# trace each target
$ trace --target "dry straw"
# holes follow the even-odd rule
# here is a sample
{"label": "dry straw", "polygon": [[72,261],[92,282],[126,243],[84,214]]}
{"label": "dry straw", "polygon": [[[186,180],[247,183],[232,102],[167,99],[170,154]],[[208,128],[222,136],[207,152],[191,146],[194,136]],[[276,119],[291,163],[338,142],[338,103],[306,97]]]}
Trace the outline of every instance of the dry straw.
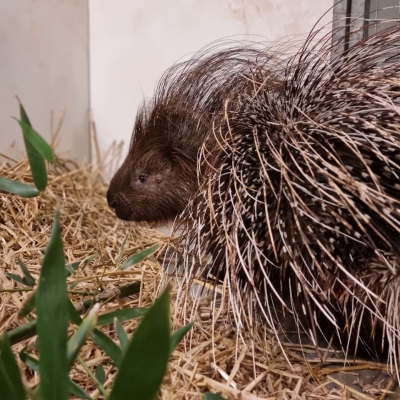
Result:
{"label": "dry straw", "polygon": [[[45,192],[37,198],[27,199],[4,193],[0,195],[1,212],[0,217],[1,264],[0,273],[0,333],[20,326],[28,321],[18,319],[17,314],[31,292],[6,276],[7,272],[21,275],[18,263],[19,258],[26,264],[34,277],[38,278],[44,251],[49,239],[55,208],[60,208],[65,255],[69,263],[94,257],[87,266],[83,260],[77,272],[68,279],[72,302],[79,303],[84,298],[79,292],[95,293],[100,289],[113,289],[134,281],[142,281],[140,294],[102,305],[101,312],[127,307],[150,305],[158,294],[162,271],[159,263],[168,238],[151,228],[119,222],[106,205],[105,193],[107,188],[101,169],[90,164],[78,165],[69,159],[59,159],[56,167],[49,166],[49,185]],[[261,328],[251,337],[238,337],[232,325],[231,311],[222,300],[217,318],[213,312],[214,296],[211,292],[199,302],[195,315],[188,307],[188,315],[173,324],[178,326],[191,315],[197,321],[187,340],[181,343],[171,358],[168,372],[161,390],[160,399],[199,399],[201,393],[209,391],[220,392],[228,399],[311,399],[376,398],[373,391],[362,393],[363,380],[359,378],[359,395],[353,389],[344,387],[336,375],[329,377],[330,369],[323,367],[314,350],[285,344],[286,358],[276,340]],[[0,176],[27,183],[31,182],[28,160],[17,161],[4,155],[0,170]],[[89,340],[80,353],[89,368],[101,363],[105,365],[107,382],[105,386],[110,387],[116,370],[107,363],[107,356]],[[162,245],[157,255],[123,272],[120,267],[121,262],[131,255],[155,243]],[[100,397],[91,379],[80,364],[75,364],[71,377],[95,398]],[[356,382],[360,369],[384,370],[386,365],[355,363],[355,369],[348,368],[351,382]],[[36,337],[13,346],[14,353],[25,349],[30,352],[35,350]],[[27,383],[32,386],[38,382],[38,375],[19,363]],[[380,395],[389,387],[390,381],[382,378],[380,385],[375,385],[374,390]],[[131,335],[138,323],[134,321],[123,323],[127,332]],[[102,329],[115,340],[117,340],[113,325]],[[124,253],[120,256],[121,244],[127,238]],[[346,371],[339,360],[339,371]],[[303,352],[308,359],[304,361]]]}

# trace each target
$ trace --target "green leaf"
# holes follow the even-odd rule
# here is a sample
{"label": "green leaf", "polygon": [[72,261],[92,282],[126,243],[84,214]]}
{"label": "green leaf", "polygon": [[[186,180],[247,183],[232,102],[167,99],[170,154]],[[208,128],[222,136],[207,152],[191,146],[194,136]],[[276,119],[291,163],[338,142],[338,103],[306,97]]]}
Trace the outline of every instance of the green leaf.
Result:
{"label": "green leaf", "polygon": [[68,339],[67,350],[68,370],[71,368],[78,354],[80,349],[86,341],[87,338],[91,333],[95,327],[97,319],[97,312],[99,308],[95,306],[90,312],[87,318],[83,320],[79,327],[69,340]]}
{"label": "green leaf", "polygon": [[[7,335],[8,339],[12,345],[18,343],[22,341],[30,338],[36,335],[37,331],[37,322],[38,321],[34,320],[26,324],[14,329],[11,331],[7,332]],[[5,335],[0,336],[0,344],[4,339]]]}
{"label": "green leaf", "polygon": [[[96,344],[106,353],[117,366],[122,362],[122,352],[116,343],[105,334],[98,329],[94,329],[92,333],[91,332],[91,337]],[[75,324],[79,326],[82,322],[82,319],[70,300],[68,302],[70,320]]]}
{"label": "green leaf", "polygon": [[120,269],[124,270],[142,261],[146,258],[151,255],[158,250],[159,246],[159,244],[157,244],[153,246],[138,253],[133,255],[126,260],[125,261]]}
{"label": "green leaf", "polygon": [[50,240],[45,252],[36,298],[37,312],[38,317],[37,321],[38,347],[40,355],[39,363],[41,380],[39,389],[42,400],[49,400],[56,399],[63,400],[68,398],[68,374],[67,351],[68,302],[65,274],[65,261],[59,221],[59,214],[57,211]]}
{"label": "green leaf", "polygon": [[96,344],[98,346],[109,356],[116,366],[120,366],[123,358],[122,352],[119,346],[109,337],[104,333],[98,329],[96,329],[92,332],[91,337]]}
{"label": "green leaf", "polygon": [[11,273],[6,273],[6,276],[15,281],[20,283],[24,285],[26,285],[25,281],[25,277],[21,277],[18,275]]}
{"label": "green leaf", "polygon": [[217,394],[211,393],[207,393],[203,394],[203,396],[204,400],[226,400],[226,399]]}
{"label": "green leaf", "polygon": [[193,327],[194,323],[194,322],[192,322],[175,331],[171,336],[170,347],[170,355],[171,355],[183,338],[189,331]]}
{"label": "green leaf", "polygon": [[24,134],[24,141],[27,155],[29,162],[34,183],[37,189],[41,191],[44,191],[47,185],[47,171],[45,161],[43,157],[36,150],[30,142],[26,139]]}
{"label": "green leaf", "polygon": [[26,266],[22,261],[23,260],[18,259],[19,264],[24,275],[24,277],[21,277],[18,275],[10,273],[6,273],[6,276],[24,285],[31,287],[35,286],[36,282]]}
{"label": "green leaf", "polygon": [[82,323],[82,319],[73,304],[71,300],[68,298],[67,302],[69,318],[74,324],[78,326]]}
{"label": "green leaf", "polygon": [[114,318],[117,318],[119,322],[123,322],[141,317],[143,317],[148,312],[148,308],[138,307],[130,308],[119,310],[103,314],[98,317],[97,326],[101,326],[111,324],[114,322]]}
{"label": "green leaf", "polygon": [[22,129],[24,137],[32,146],[41,157],[50,162],[53,163],[55,162],[55,159],[53,151],[51,147],[42,137],[38,132],[33,129],[31,125],[21,120],[17,120],[19,123]]}
{"label": "green leaf", "polygon": [[[86,267],[92,260],[98,256],[97,252],[96,254],[93,255],[87,258],[84,262],[83,266],[81,270],[82,273]],[[79,282],[74,282],[76,283],[73,283],[69,286],[71,290],[77,286],[78,284],[79,286]]]}
{"label": "green leaf", "polygon": [[18,258],[18,262],[20,266],[21,270],[24,275],[24,276],[26,279],[26,285],[29,286],[34,286],[36,283],[36,281],[32,275],[31,275],[29,270],[26,265],[22,260]]}
{"label": "green leaf", "polygon": [[170,325],[169,316],[170,298],[169,289],[167,289],[154,304],[149,310],[138,327],[132,339],[126,352],[118,373],[110,396],[110,400],[126,399],[131,398],[133,392],[136,399],[147,400],[153,400],[156,396],[166,372],[169,355],[170,343]]}
{"label": "green leaf", "polygon": [[70,378],[69,383],[69,393],[77,397],[82,399],[93,400],[82,388],[73,381]]}
{"label": "green leaf", "polygon": [[104,368],[102,364],[100,364],[96,366],[95,372],[95,376],[98,381],[99,381],[103,386],[106,381],[106,378]]}
{"label": "green leaf", "polygon": [[18,98],[18,100],[20,107],[20,117],[21,121],[30,126],[32,126],[29,119],[27,114],[20,100]]}
{"label": "green leaf", "polygon": [[98,253],[96,253],[86,259],[82,268],[82,272],[83,272],[85,268],[89,265],[90,262],[98,256]]}
{"label": "green leaf", "polygon": [[44,139],[33,129],[26,112],[18,98],[20,105],[20,120],[17,120],[21,127],[23,134],[25,146],[31,169],[32,175],[36,188],[41,191],[45,190],[47,183],[47,173],[45,159],[51,162],[54,162],[54,156],[53,151]]}
{"label": "green leaf", "polygon": [[18,317],[21,318],[25,317],[26,316],[34,310],[36,306],[36,292],[31,292],[31,293],[28,298],[24,303],[22,307],[18,313]]}
{"label": "green leaf", "polygon": [[114,325],[120,344],[121,349],[123,353],[125,353],[127,348],[128,348],[129,343],[129,339],[127,334],[120,322],[119,322],[117,318],[115,318],[114,321]]}
{"label": "green leaf", "polygon": [[81,262],[82,261],[76,261],[76,262],[68,264],[66,264],[66,275],[67,277],[75,273],[79,266]]}
{"label": "green leaf", "polygon": [[0,190],[1,190],[14,194],[18,195],[25,198],[30,198],[38,196],[40,192],[37,188],[30,185],[11,180],[3,177],[0,177]]}
{"label": "green leaf", "polygon": [[[81,388],[75,382],[70,379],[69,382],[69,393],[76,396],[80,398],[91,400],[93,399]],[[35,372],[39,372],[39,364],[38,360],[24,352],[20,352],[20,359],[30,368]]]}
{"label": "green leaf", "polygon": [[1,399],[4,400],[25,400],[26,396],[25,393],[25,389],[21,378],[21,374],[13,353],[11,347],[10,343],[6,335],[1,342],[0,355],[0,377]]}
{"label": "green leaf", "polygon": [[26,353],[22,351],[19,354],[20,359],[30,368],[34,371],[37,372],[39,372],[39,364],[38,359],[37,359]]}
{"label": "green leaf", "polygon": [[125,248],[126,242],[128,238],[128,235],[127,235],[124,240],[121,246],[116,262],[116,264],[120,264],[119,263],[121,259]]}

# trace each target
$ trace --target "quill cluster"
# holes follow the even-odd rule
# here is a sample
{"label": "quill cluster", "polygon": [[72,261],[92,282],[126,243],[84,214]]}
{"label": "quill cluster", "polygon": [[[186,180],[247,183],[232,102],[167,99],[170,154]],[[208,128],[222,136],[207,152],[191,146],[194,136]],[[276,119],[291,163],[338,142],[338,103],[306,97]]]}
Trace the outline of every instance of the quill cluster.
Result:
{"label": "quill cluster", "polygon": [[[175,226],[183,229],[181,243],[184,249],[177,267],[184,267],[187,283],[200,273],[226,282],[230,291],[229,297],[239,327],[249,328],[259,317],[278,334],[280,326],[276,316],[279,307],[294,315],[300,330],[307,332],[314,344],[321,335],[328,343],[333,330],[344,351],[354,353],[361,350],[373,356],[384,356],[398,372],[400,323],[400,57],[399,52],[400,28],[390,28],[352,46],[343,54],[332,53],[331,34],[314,43],[315,31],[294,56],[274,48],[236,47],[220,50],[211,49],[172,69],[165,75],[153,99],[139,114],[128,157],[111,184],[110,190],[115,197],[126,199],[127,219],[138,220],[136,209],[150,221],[159,221],[176,217]],[[160,179],[169,189],[160,191],[160,205],[145,200],[136,193],[132,180],[138,164],[150,177],[153,172],[148,166],[153,162],[168,165],[168,173]],[[128,178],[122,186],[114,184],[124,173]],[[162,148],[165,139],[170,147]]]}

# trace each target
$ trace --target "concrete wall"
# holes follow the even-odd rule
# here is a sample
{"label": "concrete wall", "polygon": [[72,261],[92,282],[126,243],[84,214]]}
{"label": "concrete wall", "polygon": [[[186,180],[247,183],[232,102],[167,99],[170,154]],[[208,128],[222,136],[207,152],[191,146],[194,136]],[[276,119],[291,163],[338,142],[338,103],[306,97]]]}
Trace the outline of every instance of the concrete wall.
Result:
{"label": "concrete wall", "polygon": [[18,95],[25,107],[34,128],[48,140],[54,131],[65,108],[65,116],[60,133],[61,141],[60,149],[73,149],[70,155],[78,159],[87,158],[89,153],[88,119],[89,101],[88,5],[87,0],[0,0],[0,153],[7,153],[12,143],[16,142],[18,149],[13,152],[13,156],[19,156],[19,151],[24,150],[21,131],[16,121],[9,117],[19,115],[18,102],[14,96]]}
{"label": "concrete wall", "polygon": [[[125,153],[128,147],[137,109],[143,98],[152,95],[157,80],[166,69],[179,59],[192,53],[211,42],[232,35],[245,35],[250,34],[261,35],[263,39],[269,41],[276,40],[285,36],[309,32],[321,16],[333,6],[333,0],[218,0],[90,0],[91,85],[92,107],[101,149],[106,150],[113,140],[125,140]],[[320,25],[332,22],[332,9],[325,16]]]}

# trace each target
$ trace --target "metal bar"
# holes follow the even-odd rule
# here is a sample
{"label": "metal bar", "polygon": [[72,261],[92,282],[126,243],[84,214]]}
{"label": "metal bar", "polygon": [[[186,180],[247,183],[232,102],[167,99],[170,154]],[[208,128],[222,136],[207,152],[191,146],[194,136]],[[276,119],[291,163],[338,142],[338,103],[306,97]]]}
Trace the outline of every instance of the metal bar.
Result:
{"label": "metal bar", "polygon": [[369,0],[365,0],[364,15],[364,20],[363,39],[365,40],[368,38],[369,34],[369,19],[370,13],[371,1]]}

